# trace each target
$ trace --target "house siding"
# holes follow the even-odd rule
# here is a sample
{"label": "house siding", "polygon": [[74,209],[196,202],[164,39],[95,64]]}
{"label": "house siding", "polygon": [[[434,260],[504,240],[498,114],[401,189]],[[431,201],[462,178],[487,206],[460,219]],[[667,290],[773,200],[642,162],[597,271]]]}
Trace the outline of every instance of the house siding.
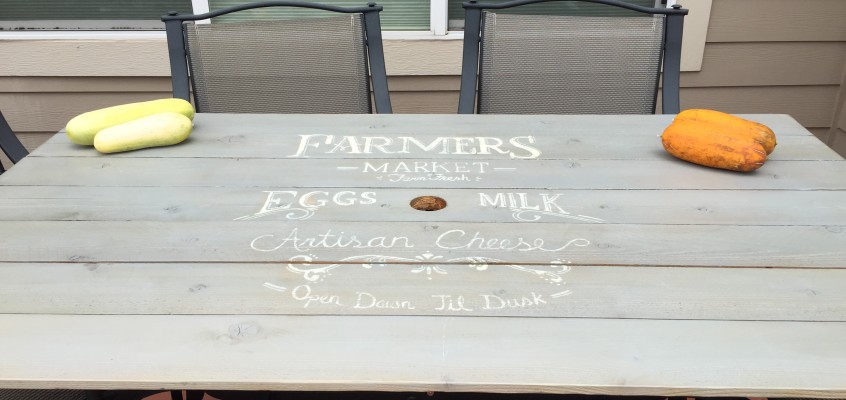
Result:
{"label": "house siding", "polygon": [[835,115],[834,120],[836,121],[825,135],[820,134],[819,137],[826,137],[826,143],[841,155],[846,154],[846,65],[844,65],[840,89],[835,109]]}
{"label": "house siding", "polygon": [[[778,113],[791,115],[842,154],[846,156],[846,111],[842,113],[846,59],[846,0],[713,0],[701,70],[696,72],[682,72],[681,108],[709,108],[732,113]],[[169,70],[164,39],[139,40],[0,40],[0,51],[7,62],[0,64],[0,107],[29,149],[34,148],[59,129],[74,115],[101,107],[170,96]],[[454,113],[457,107],[462,41],[443,40],[385,40],[385,52],[394,112],[399,113]]]}
{"label": "house siding", "polygon": [[[835,146],[829,139],[837,125],[835,120],[844,89],[843,75],[846,59],[846,0],[714,0],[705,49],[705,64],[700,72],[682,73],[682,106],[712,108],[733,113],[754,113],[761,112],[790,114],[813,133],[827,142],[842,155],[846,156],[846,146]],[[691,93],[699,88],[709,88],[708,97]]]}

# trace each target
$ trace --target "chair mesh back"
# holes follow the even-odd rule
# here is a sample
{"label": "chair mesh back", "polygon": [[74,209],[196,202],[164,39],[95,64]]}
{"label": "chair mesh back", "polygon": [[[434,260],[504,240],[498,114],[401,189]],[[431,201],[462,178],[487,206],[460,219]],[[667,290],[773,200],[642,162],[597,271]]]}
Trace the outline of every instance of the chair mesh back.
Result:
{"label": "chair mesh back", "polygon": [[211,24],[186,24],[187,51],[197,109],[201,112],[260,113],[369,113],[371,109],[369,83],[362,14],[351,14],[338,17]]}
{"label": "chair mesh back", "polygon": [[664,16],[620,17],[522,15],[484,12],[483,17],[479,83],[479,113],[515,114],[653,114],[662,51]]}
{"label": "chair mesh back", "polygon": [[2,389],[0,392],[0,400],[86,400],[87,397],[84,391],[80,390],[54,389],[37,390],[33,389]]}

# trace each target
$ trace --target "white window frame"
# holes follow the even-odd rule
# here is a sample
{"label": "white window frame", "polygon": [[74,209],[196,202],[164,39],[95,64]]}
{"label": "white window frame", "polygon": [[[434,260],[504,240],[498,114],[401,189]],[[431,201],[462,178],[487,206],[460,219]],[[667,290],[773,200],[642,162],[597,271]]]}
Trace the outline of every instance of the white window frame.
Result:
{"label": "white window frame", "polygon": [[[49,30],[39,31],[30,30],[26,31],[6,31],[0,32],[0,39],[50,40],[65,39],[138,39],[165,38],[164,30],[158,31],[130,30],[124,31],[117,30],[111,31],[56,30]],[[385,40],[393,40],[436,39],[455,40],[463,39],[463,31],[448,31],[448,0],[430,0],[430,26],[428,31],[386,31],[382,33]],[[191,0],[193,13],[198,14],[209,12],[209,0]],[[675,4],[678,0],[666,0],[668,8]],[[661,7],[661,0],[655,0],[655,7]],[[211,20],[203,20],[196,23],[209,23]]]}
{"label": "white window frame", "polygon": [[[435,36],[444,36],[448,34],[463,37],[463,31],[458,31],[448,32],[448,0],[430,0],[430,32]],[[666,0],[667,4],[666,7],[668,8],[677,3],[676,0]],[[662,0],[654,0],[654,7],[661,7]],[[203,1],[207,2],[207,0],[192,0],[195,1]]]}
{"label": "white window frame", "polygon": [[[206,13],[210,11],[209,4],[208,0],[191,0],[193,12],[195,14],[201,14]],[[207,19],[203,20],[195,21],[196,24],[206,24],[211,22]]]}

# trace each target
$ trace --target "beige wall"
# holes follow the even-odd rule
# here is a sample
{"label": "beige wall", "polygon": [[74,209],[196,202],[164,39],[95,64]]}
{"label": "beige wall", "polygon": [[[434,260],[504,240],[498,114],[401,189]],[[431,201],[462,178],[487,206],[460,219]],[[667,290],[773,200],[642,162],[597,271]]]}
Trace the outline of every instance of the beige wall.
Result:
{"label": "beige wall", "polygon": [[[706,107],[734,113],[783,113],[792,115],[801,123],[824,140],[828,138],[843,89],[843,76],[846,57],[846,0],[714,0],[708,32],[702,72],[683,73],[682,107]],[[838,148],[841,155],[846,155],[846,146]]]}
{"label": "beige wall", "polygon": [[825,138],[828,145],[842,155],[846,154],[846,66],[844,66],[841,84],[835,108],[834,122],[826,134]]}
{"label": "beige wall", "polygon": [[[816,134],[829,141],[842,154],[846,155],[846,113],[835,111],[844,107],[846,50],[846,0],[712,0],[710,19],[700,30],[707,33],[700,71],[682,72],[682,108],[710,108],[733,113],[789,113]],[[169,73],[164,39],[154,39],[108,40],[0,40],[0,54],[4,54],[4,62],[0,64],[0,107],[29,148],[35,147],[53,132],[62,128],[69,118],[84,111],[116,104],[170,96]],[[457,107],[461,52],[461,40],[388,40],[384,43],[395,113],[454,113]],[[711,0],[680,0],[695,10]],[[700,36],[691,24],[691,36]]]}

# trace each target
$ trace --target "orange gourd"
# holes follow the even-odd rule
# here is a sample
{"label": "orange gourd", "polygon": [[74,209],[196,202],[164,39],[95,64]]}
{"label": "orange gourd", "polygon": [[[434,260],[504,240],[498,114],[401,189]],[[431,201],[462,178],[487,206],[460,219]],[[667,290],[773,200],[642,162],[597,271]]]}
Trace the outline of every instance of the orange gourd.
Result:
{"label": "orange gourd", "polygon": [[767,153],[763,145],[754,138],[748,130],[734,128],[725,124],[699,120],[687,119],[675,120],[670,126],[666,128],[661,137],[664,148],[672,155],[683,160],[706,166],[736,171],[748,172],[759,168],[766,162]]}
{"label": "orange gourd", "polygon": [[777,144],[775,135],[771,129],[765,125],[729,114],[713,110],[701,109],[688,109],[680,113],[675,117],[674,121],[689,121],[704,122],[719,125],[725,129],[724,132],[745,133],[762,145],[767,154],[771,154]]}

